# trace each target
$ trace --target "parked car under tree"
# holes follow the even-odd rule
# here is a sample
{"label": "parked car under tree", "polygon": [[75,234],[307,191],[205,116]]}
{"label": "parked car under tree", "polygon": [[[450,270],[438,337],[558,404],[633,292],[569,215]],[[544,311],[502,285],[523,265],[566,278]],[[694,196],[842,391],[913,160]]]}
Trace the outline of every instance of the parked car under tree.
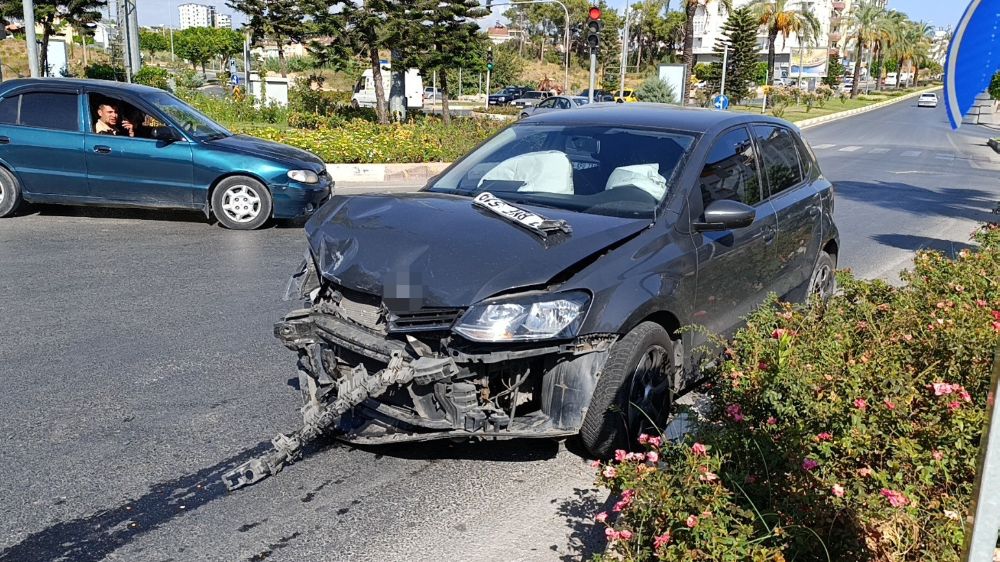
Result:
{"label": "parked car under tree", "polygon": [[[296,218],[311,215],[329,196],[333,185],[322,161],[310,152],[249,136],[235,135],[169,93],[159,89],[139,85],[93,80],[65,79],[21,79],[0,83],[0,218],[15,213],[22,202],[55,204],[186,209],[199,210],[231,229],[256,229],[272,218]],[[98,134],[98,111],[111,104],[122,118],[138,115],[137,136]]]}
{"label": "parked car under tree", "polygon": [[833,190],[795,127],[775,118],[645,104],[588,106],[531,117],[505,129],[414,194],[335,196],[305,225],[310,249],[289,290],[306,304],[275,325],[275,335],[297,355],[305,426],[297,435],[275,437],[272,452],[229,473],[225,483],[232,488],[254,483],[297,457],[304,443],[331,428],[348,442],[372,444],[445,438],[581,437],[586,449],[599,458],[637,446],[635,436],[663,426],[675,397],[699,381],[699,348],[707,341],[702,331],[680,329],[697,324],[716,334],[731,335],[770,292],[792,301],[832,294],[839,235],[833,220]]}

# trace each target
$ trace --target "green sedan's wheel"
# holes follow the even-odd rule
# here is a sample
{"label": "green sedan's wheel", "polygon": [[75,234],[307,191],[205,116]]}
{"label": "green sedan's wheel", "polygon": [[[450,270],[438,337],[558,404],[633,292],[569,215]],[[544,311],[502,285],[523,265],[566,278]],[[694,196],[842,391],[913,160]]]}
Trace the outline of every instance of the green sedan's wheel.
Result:
{"label": "green sedan's wheel", "polygon": [[270,218],[272,209],[272,202],[270,194],[263,184],[252,178],[239,176],[224,179],[213,192],[212,201],[212,208],[216,217],[222,225],[229,229],[242,230],[252,230],[260,227]]}
{"label": "green sedan's wheel", "polygon": [[0,167],[0,217],[6,217],[14,214],[21,202],[21,190],[20,185],[16,178],[10,172],[4,168]]}

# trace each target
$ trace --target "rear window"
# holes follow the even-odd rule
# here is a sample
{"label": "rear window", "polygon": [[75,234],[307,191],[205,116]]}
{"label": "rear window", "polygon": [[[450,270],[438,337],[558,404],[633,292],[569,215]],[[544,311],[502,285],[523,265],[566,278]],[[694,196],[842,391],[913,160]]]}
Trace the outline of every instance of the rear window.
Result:
{"label": "rear window", "polygon": [[5,124],[17,124],[18,107],[20,96],[16,95],[14,96],[5,98],[0,101],[0,123]]}
{"label": "rear window", "polygon": [[21,95],[20,124],[26,126],[65,131],[79,131],[79,106],[77,94],[46,92],[32,92]]}

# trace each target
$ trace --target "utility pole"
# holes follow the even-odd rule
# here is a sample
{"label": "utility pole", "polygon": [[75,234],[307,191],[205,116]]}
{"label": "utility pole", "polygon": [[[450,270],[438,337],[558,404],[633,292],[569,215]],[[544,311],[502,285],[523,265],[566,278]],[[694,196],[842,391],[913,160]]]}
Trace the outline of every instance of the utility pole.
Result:
{"label": "utility pole", "polygon": [[623,31],[622,48],[622,55],[620,79],[620,97],[624,97],[625,81],[628,57],[629,33],[629,6],[630,8],[629,0],[626,0],[624,12],[625,18]]}
{"label": "utility pole", "polygon": [[720,95],[723,96],[725,95],[725,90],[727,74],[728,60],[728,52],[729,48],[728,45],[724,45],[724,52],[722,66],[722,73],[720,89]]}
{"label": "utility pole", "polygon": [[40,76],[39,69],[38,47],[35,30],[34,7],[33,0],[22,0],[23,10],[24,25],[26,36],[27,53],[31,78],[36,78]]}

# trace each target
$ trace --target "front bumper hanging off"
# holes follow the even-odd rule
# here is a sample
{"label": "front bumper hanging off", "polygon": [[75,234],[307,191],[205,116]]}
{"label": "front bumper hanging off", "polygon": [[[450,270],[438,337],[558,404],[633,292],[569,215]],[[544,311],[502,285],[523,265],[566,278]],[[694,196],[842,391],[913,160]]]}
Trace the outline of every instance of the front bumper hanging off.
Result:
{"label": "front bumper hanging off", "polygon": [[225,474],[222,480],[230,491],[258,482],[299,458],[305,446],[330,430],[350,443],[371,444],[450,438],[493,439],[523,437],[557,437],[577,434],[616,334],[589,335],[567,343],[503,347],[454,342],[448,334],[412,334],[380,333],[353,323],[335,303],[327,302],[291,313],[275,326],[275,334],[288,348],[298,353],[299,384],[304,396],[303,428],[289,435],[280,434],[272,440],[273,450]]}

